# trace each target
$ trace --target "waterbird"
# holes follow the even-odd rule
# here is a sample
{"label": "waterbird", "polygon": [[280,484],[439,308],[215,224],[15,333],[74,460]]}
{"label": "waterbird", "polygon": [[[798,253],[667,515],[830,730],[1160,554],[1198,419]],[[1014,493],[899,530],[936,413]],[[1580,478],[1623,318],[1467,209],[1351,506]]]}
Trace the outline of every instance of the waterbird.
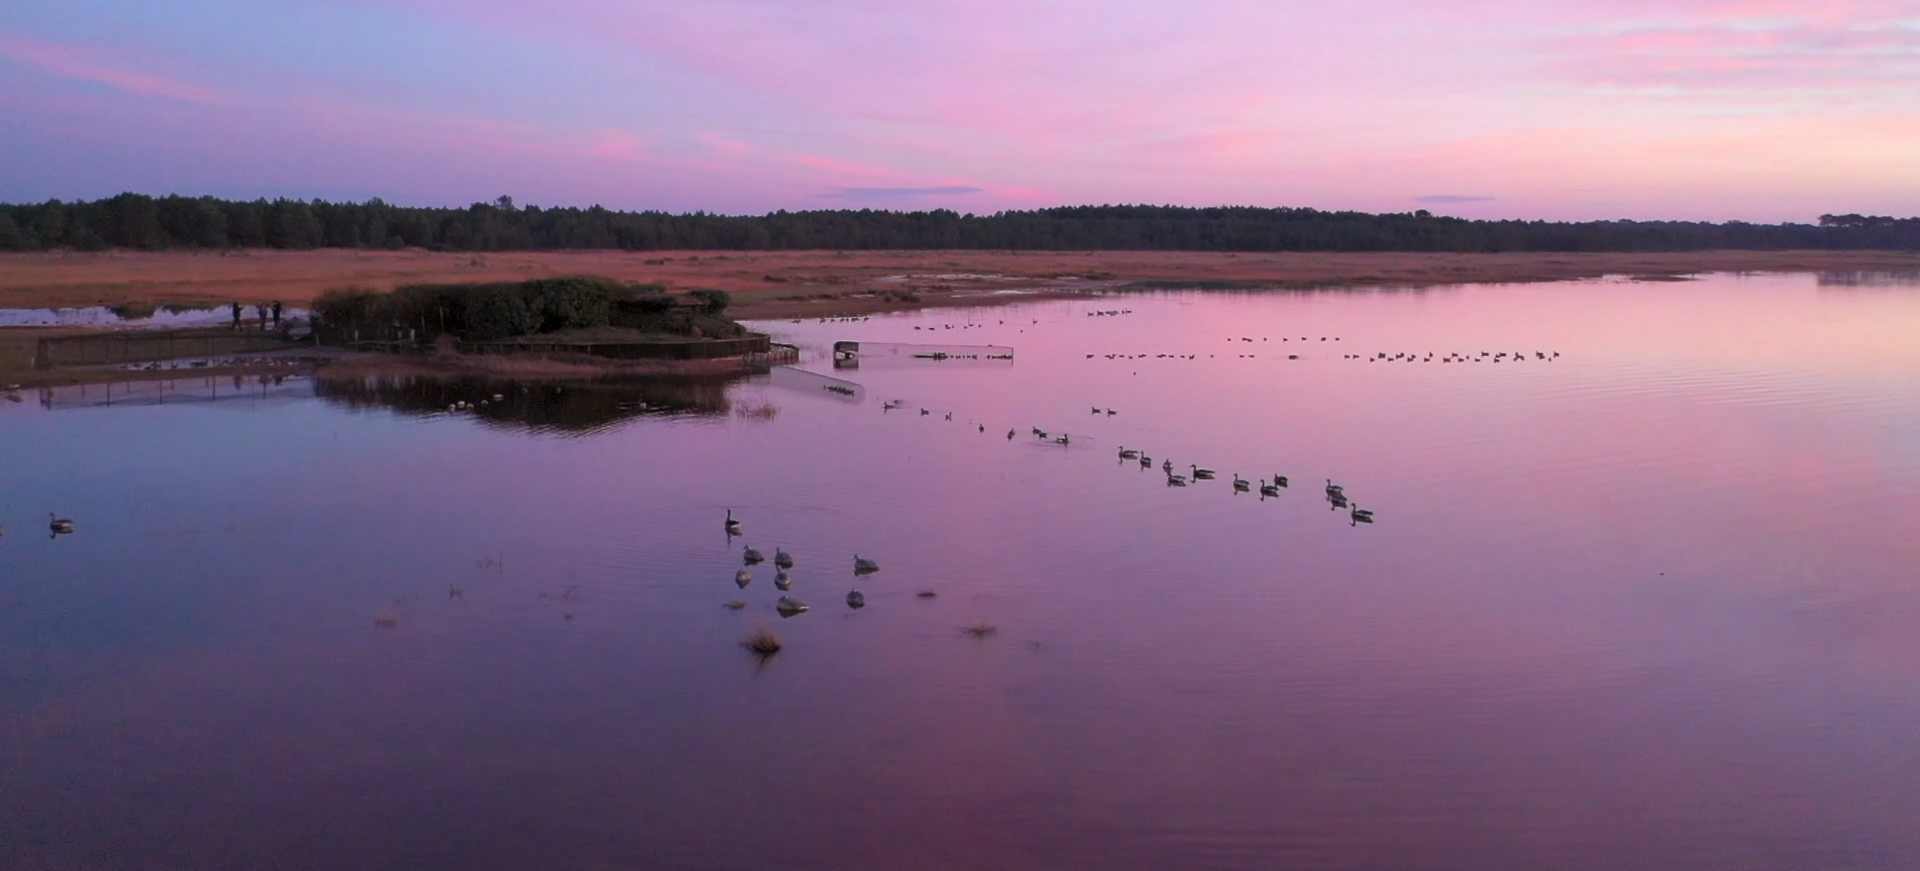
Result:
{"label": "waterbird", "polygon": [[725,523],[725,530],[730,535],[740,535],[742,531],[742,526],[741,522],[733,517],[729,508],[727,512]]}
{"label": "waterbird", "polygon": [[1283,475],[1277,474],[1273,476],[1273,485],[1279,488],[1284,488],[1289,486],[1289,481],[1287,477]]}
{"label": "waterbird", "polygon": [[1235,472],[1232,481],[1232,485],[1234,492],[1247,492],[1250,488],[1250,482],[1242,478]]}
{"label": "waterbird", "polygon": [[857,574],[877,572],[880,568],[877,562],[873,560],[867,559],[856,554],[854,558],[854,569]]}
{"label": "waterbird", "polygon": [[56,534],[69,534],[73,532],[75,528],[74,521],[70,519],[58,517],[57,514],[49,513],[49,528],[51,533]]}
{"label": "waterbird", "polygon": [[743,556],[745,564],[750,565],[757,564],[764,561],[764,557],[759,550],[748,546],[743,552]]}
{"label": "waterbird", "polygon": [[1118,457],[1122,459],[1137,459],[1141,453],[1137,450],[1131,450],[1121,446],[1119,450]]}
{"label": "waterbird", "polygon": [[1188,480],[1185,476],[1181,476],[1176,474],[1168,473],[1167,478],[1167,485],[1181,487],[1187,486]]}
{"label": "waterbird", "polygon": [[1068,435],[1063,433],[1064,434],[1055,440],[1058,444],[1065,446],[1070,444],[1070,439]]}
{"label": "waterbird", "polygon": [[1214,478],[1215,474],[1214,470],[1201,468],[1196,465],[1190,467],[1192,476],[1195,480],[1210,480]]}
{"label": "waterbird", "polygon": [[1163,461],[1162,465],[1163,471],[1170,474],[1173,467],[1170,460]]}
{"label": "waterbird", "polygon": [[1327,479],[1325,489],[1328,494],[1334,494],[1343,493],[1343,486],[1332,482],[1331,479]]}
{"label": "waterbird", "polygon": [[1015,429],[1010,428],[1007,434],[1007,439],[1011,440],[1015,437],[1016,433]]}
{"label": "waterbird", "polygon": [[846,598],[847,605],[853,609],[858,609],[864,607],[865,603],[864,595],[857,589],[849,592]]}
{"label": "waterbird", "polygon": [[776,566],[783,568],[789,568],[793,567],[794,563],[792,556],[783,549],[777,547],[774,559]]}
{"label": "waterbird", "polygon": [[1152,467],[1152,458],[1143,453],[1139,459],[1140,466],[1144,469]]}
{"label": "waterbird", "polygon": [[736,572],[735,581],[738,587],[743,588],[747,587],[751,583],[752,577],[750,571],[744,568]]}
{"label": "waterbird", "polygon": [[776,604],[776,610],[784,616],[790,616],[808,611],[811,607],[804,603],[782,595]]}
{"label": "waterbird", "polygon": [[1260,486],[1260,493],[1263,498],[1268,497],[1277,497],[1279,494],[1279,487],[1273,484],[1263,482]]}
{"label": "waterbird", "polygon": [[777,571],[774,581],[776,587],[783,591],[791,589],[792,583],[792,577],[785,569]]}
{"label": "waterbird", "polygon": [[1370,523],[1374,522],[1373,512],[1371,510],[1359,508],[1356,503],[1350,510],[1350,518],[1353,523]]}

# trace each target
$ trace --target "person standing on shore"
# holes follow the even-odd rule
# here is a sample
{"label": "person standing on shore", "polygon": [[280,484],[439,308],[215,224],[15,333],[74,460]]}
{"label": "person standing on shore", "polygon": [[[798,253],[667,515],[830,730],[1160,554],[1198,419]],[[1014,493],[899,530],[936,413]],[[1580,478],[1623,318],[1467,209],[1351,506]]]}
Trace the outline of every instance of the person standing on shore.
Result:
{"label": "person standing on shore", "polygon": [[258,317],[259,329],[264,332],[267,329],[268,315],[268,309],[266,303],[260,303],[255,306],[256,313]]}
{"label": "person standing on shore", "polygon": [[283,306],[282,302],[276,300],[271,303],[271,312],[273,328],[277,331],[281,326],[282,320]]}
{"label": "person standing on shore", "polygon": [[231,303],[233,329],[238,330],[241,328],[242,316],[242,306],[238,301]]}

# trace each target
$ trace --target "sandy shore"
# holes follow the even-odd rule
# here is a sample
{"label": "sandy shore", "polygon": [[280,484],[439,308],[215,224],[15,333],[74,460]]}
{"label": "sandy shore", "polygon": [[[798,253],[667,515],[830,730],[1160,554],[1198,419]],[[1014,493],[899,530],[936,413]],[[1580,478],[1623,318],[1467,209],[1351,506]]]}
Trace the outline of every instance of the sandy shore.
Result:
{"label": "sandy shore", "polygon": [[331,287],[360,286],[383,290],[418,282],[510,281],[582,273],[663,285],[678,292],[707,286],[735,294],[735,316],[745,319],[856,314],[937,306],[990,304],[1146,283],[1252,287],[1425,285],[1562,281],[1610,275],[1675,276],[1713,272],[1920,271],[1920,253],[1823,251],[1554,254],[1281,253],[893,251],[871,252],[526,252],[483,254],[322,250],[227,253],[65,252],[0,255],[0,308],[52,308],[161,303],[216,304],[278,300],[300,306]]}

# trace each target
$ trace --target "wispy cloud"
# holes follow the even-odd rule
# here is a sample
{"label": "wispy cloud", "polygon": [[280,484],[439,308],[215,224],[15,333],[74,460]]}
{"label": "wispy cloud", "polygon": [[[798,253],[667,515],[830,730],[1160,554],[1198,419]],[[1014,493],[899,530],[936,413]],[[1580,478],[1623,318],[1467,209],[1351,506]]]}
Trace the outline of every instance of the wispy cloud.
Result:
{"label": "wispy cloud", "polygon": [[895,199],[931,196],[950,196],[975,194],[984,192],[985,188],[970,186],[934,186],[930,187],[843,187],[835,189],[824,196],[852,199]]}
{"label": "wispy cloud", "polygon": [[106,85],[126,92],[187,102],[209,104],[226,102],[226,96],[219,91],[146,73],[101,64],[89,58],[84,50],[74,46],[32,41],[0,33],[0,55],[22,64],[56,76]]}
{"label": "wispy cloud", "polygon": [[1488,202],[1496,201],[1497,197],[1481,195],[1425,195],[1415,197],[1415,201],[1424,204],[1458,204]]}

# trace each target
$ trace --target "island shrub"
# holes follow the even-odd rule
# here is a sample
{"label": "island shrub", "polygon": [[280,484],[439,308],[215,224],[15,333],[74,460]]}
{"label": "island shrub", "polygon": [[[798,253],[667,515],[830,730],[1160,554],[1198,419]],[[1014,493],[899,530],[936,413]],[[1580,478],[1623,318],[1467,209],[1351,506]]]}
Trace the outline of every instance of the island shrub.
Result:
{"label": "island shrub", "polygon": [[689,292],[688,296],[704,305],[704,311],[710,315],[721,315],[731,303],[731,296],[727,291],[715,289],[697,289]]}
{"label": "island shrub", "polygon": [[469,341],[491,341],[511,338],[536,332],[541,322],[539,315],[530,307],[520,288],[512,285],[482,285],[470,289],[465,295],[465,304],[463,337]]}
{"label": "island shrub", "polygon": [[543,332],[601,327],[610,324],[613,298],[626,290],[623,286],[607,279],[588,277],[566,277],[528,281],[521,285],[529,308],[539,319],[539,330]]}

